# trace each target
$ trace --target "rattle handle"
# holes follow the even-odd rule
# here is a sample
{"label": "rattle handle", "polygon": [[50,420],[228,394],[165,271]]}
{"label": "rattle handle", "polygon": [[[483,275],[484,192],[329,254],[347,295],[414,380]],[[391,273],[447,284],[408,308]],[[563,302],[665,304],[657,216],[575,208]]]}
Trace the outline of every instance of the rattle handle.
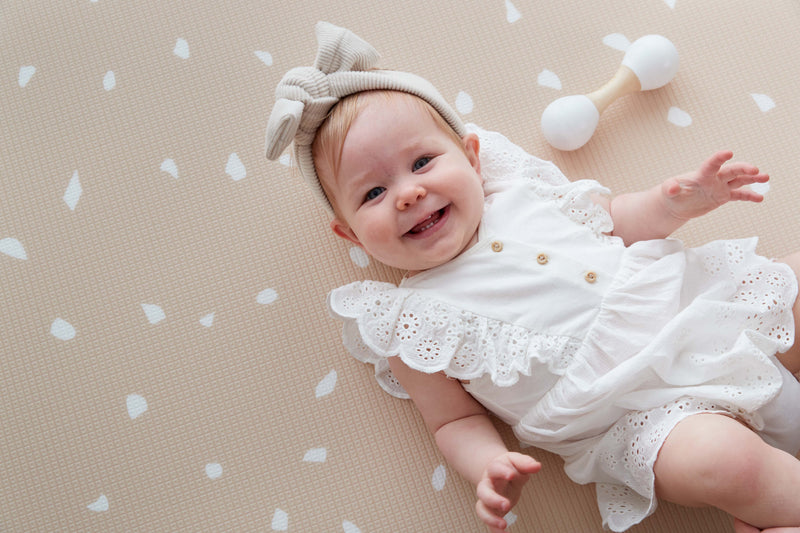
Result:
{"label": "rattle handle", "polygon": [[586,96],[593,102],[599,113],[602,113],[613,101],[622,96],[633,92],[637,92],[641,90],[641,82],[633,71],[625,65],[621,65],[611,80],[597,90],[587,95]]}

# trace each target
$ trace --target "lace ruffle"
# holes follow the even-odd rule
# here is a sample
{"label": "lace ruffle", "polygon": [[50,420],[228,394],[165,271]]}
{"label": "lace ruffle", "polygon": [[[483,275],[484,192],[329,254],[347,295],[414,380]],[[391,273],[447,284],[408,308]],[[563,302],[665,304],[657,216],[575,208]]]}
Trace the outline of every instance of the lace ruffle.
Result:
{"label": "lace ruffle", "polygon": [[[480,152],[481,174],[485,181],[487,187],[504,182],[516,180],[521,178],[534,179],[550,186],[559,186],[571,183],[553,162],[540,159],[530,154],[500,133],[485,130],[471,123],[466,125],[467,131],[478,135],[480,142]],[[493,192],[490,188],[489,193]]]}
{"label": "lace ruffle", "polygon": [[533,156],[499,133],[486,131],[473,124],[467,124],[467,130],[478,135],[480,140],[481,174],[485,181],[484,189],[487,195],[500,191],[511,182],[519,180],[530,180],[535,191],[542,199],[554,202],[572,221],[590,228],[598,239],[607,240],[613,229],[613,222],[609,213],[594,201],[593,196],[605,196],[610,194],[610,190],[593,180],[569,181],[555,164]]}
{"label": "lace ruffle", "polygon": [[621,532],[640,522],[655,511],[658,504],[655,493],[653,467],[659,451],[667,436],[677,423],[694,414],[704,413],[743,414],[735,406],[689,397],[684,397],[654,409],[629,413],[610,429],[604,437],[598,460],[603,470],[624,483],[596,483],[597,502],[605,526],[612,531]]}
{"label": "lace ruffle", "polygon": [[495,385],[505,387],[516,384],[520,374],[531,375],[532,361],[544,364],[551,373],[564,374],[580,343],[571,337],[537,334],[524,328],[465,311],[448,304],[387,283],[366,281],[353,283],[334,290],[329,294],[328,302],[331,313],[344,321],[343,338],[345,346],[357,360],[376,365],[376,376],[382,388],[394,396],[408,397],[388,369],[387,357],[399,356],[409,368],[428,373],[443,371],[452,378],[470,380],[488,374]]}
{"label": "lace ruffle", "polygon": [[595,237],[603,241],[616,238],[610,235],[614,228],[613,221],[608,211],[596,203],[593,197],[610,195],[610,190],[593,180],[579,180],[563,185],[552,187],[543,182],[534,183],[534,189],[542,198],[555,202],[563,213],[571,220],[590,229]]}

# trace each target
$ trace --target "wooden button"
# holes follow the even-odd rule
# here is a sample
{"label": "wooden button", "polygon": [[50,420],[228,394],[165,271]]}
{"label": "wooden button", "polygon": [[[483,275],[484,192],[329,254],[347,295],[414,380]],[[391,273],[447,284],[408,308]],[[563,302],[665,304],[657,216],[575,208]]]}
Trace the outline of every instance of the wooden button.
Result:
{"label": "wooden button", "polygon": [[590,271],[585,274],[585,280],[589,283],[595,283],[597,280],[597,274],[593,272]]}
{"label": "wooden button", "polygon": [[491,244],[491,249],[495,252],[501,252],[503,249],[503,243],[499,241],[493,241]]}
{"label": "wooden button", "polygon": [[540,253],[537,257],[537,261],[540,265],[544,265],[548,263],[549,259],[546,253]]}

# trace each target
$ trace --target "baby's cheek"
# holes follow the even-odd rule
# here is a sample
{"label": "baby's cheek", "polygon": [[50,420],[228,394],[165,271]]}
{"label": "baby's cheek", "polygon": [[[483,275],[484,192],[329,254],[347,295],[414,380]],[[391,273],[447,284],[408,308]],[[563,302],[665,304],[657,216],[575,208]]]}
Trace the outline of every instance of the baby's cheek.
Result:
{"label": "baby's cheek", "polygon": [[380,254],[380,250],[382,242],[380,233],[373,230],[362,230],[358,235],[361,246],[367,254],[376,258]]}

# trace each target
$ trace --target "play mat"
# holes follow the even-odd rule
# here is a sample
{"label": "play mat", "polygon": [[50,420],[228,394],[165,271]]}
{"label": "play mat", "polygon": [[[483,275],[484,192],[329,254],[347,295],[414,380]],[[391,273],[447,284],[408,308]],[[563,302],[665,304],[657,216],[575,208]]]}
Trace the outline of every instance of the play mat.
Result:
{"label": "play mat", "polygon": [[[798,89],[800,3],[793,0],[578,0],[402,1],[218,1],[20,0],[3,5],[0,21],[0,532],[15,532],[483,532],[475,514],[473,490],[443,460],[410,402],[391,398],[375,385],[371,369],[346,354],[340,343],[340,326],[325,310],[328,290],[364,277],[395,281],[400,277],[328,232],[326,216],[291,172],[289,154],[274,162],[264,159],[264,133],[276,83],[290,67],[312,64],[316,48],[314,23],[322,19],[351,29],[382,52],[381,66],[415,72],[433,81],[466,121],[501,132],[539,157],[555,161],[571,179],[596,178],[618,193],[644,188],[695,167],[716,149],[731,148],[736,158],[755,162],[772,177],[762,205],[729,205],[685,227],[676,235],[690,244],[758,234],[760,253],[774,257],[800,248],[798,225],[800,110]],[[549,147],[538,126],[542,110],[556,97],[593,91],[614,75],[628,42],[651,32],[669,37],[680,52],[680,68],[672,82],[659,90],[626,96],[608,106],[590,143],[572,153]],[[602,532],[593,487],[569,483],[556,456],[528,448],[544,465],[513,512],[512,532]],[[728,516],[664,504],[633,533],[712,533],[732,531]],[[498,423],[510,446],[520,448],[510,432]]]}

